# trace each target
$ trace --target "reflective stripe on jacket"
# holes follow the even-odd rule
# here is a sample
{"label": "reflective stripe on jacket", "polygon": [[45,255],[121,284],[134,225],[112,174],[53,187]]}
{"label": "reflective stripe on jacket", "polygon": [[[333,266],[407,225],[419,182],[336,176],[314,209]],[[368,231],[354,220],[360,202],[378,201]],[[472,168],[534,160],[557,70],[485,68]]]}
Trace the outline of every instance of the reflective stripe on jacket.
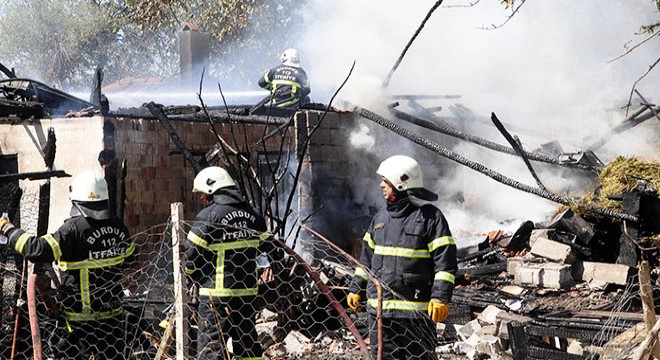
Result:
{"label": "reflective stripe on jacket", "polygon": [[200,296],[216,297],[253,296],[258,294],[258,277],[257,258],[262,244],[268,237],[265,220],[250,206],[246,202],[231,204],[220,204],[213,202],[197,215],[193,227],[187,236],[186,247],[186,273],[200,284]]}
{"label": "reflective stripe on jacket", "polygon": [[384,209],[377,213],[364,236],[360,261],[364,268],[357,267],[349,291],[353,293],[360,293],[366,289],[368,310],[374,313],[377,306],[377,294],[375,285],[368,280],[365,269],[372,272],[383,284],[383,317],[412,317],[425,316],[429,300],[435,297],[449,302],[452,295],[457,264],[456,255],[456,247],[446,220],[440,210],[430,204],[418,208],[410,204],[402,213],[391,213]]}
{"label": "reflective stripe on jacket", "polygon": [[96,220],[80,216],[76,216],[66,220],[56,232],[37,237],[33,236],[21,229],[16,229],[10,232],[10,246],[29,260],[35,262],[55,262],[60,271],[61,283],[57,291],[57,298],[68,320],[77,321],[101,320],[116,316],[123,312],[122,304],[123,292],[121,284],[122,270],[131,264],[134,258],[135,247],[127,229],[121,220],[114,216],[105,220]]}
{"label": "reflective stripe on jacket", "polygon": [[284,65],[280,65],[266,72],[263,77],[259,79],[258,83],[260,87],[270,90],[273,97],[272,102],[273,106],[285,108],[290,107],[297,106],[301,99],[305,98],[311,91],[309,85],[306,73],[302,68]]}

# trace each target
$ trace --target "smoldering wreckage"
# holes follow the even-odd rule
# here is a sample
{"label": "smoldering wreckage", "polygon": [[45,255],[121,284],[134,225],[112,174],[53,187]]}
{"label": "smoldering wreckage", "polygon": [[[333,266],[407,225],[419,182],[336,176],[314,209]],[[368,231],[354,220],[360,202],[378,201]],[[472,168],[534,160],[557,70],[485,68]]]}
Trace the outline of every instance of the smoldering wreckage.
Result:
{"label": "smoldering wreckage", "polygon": [[[606,165],[594,153],[613,137],[646,121],[660,121],[660,107],[645,101],[609,133],[580,151],[565,154],[556,142],[534,151],[523,150],[519,139],[507,131],[513,127],[503,123],[493,113],[490,121],[510,143],[508,147],[460,130],[438,114],[439,107],[423,106],[421,100],[451,98],[447,96],[405,95],[393,99],[389,114],[384,116],[355,105],[350,111],[448,159],[507,185],[558,203],[557,214],[546,225],[525,220],[515,232],[478,228],[457,242],[459,267],[449,318],[438,327],[437,357],[447,359],[584,359],[646,359],[654,351],[660,329],[654,313],[660,308],[658,300],[660,228],[660,164],[652,160],[620,157]],[[348,285],[354,271],[354,264],[339,256],[306,261],[288,248],[290,261],[275,280],[290,291],[264,295],[265,304],[257,319],[260,339],[269,359],[302,358],[346,359],[365,358],[368,341],[365,313],[352,313],[344,308]],[[0,66],[7,79],[0,81],[0,123],[10,124],[57,116],[78,118],[99,113],[107,117],[147,118],[158,120],[182,154],[191,154],[169,122],[174,121],[198,121],[208,119],[209,123],[269,123],[281,129],[291,124],[289,113],[256,115],[256,106],[231,106],[216,108],[193,106],[166,106],[150,103],[141,107],[111,111],[98,88],[90,103],[31,79],[19,78],[4,66]],[[421,127],[496,151],[519,157],[537,181],[537,188],[522,184],[416,134]],[[532,162],[590,173],[596,185],[582,199],[572,199],[550,192],[535,173]],[[46,171],[35,173],[6,172],[0,175],[0,182],[69,176],[65,172],[52,169],[56,141],[53,135],[45,147]],[[168,358],[163,346],[172,346],[171,332],[152,341],[155,358]],[[223,163],[216,145],[203,154],[208,163]],[[298,111],[347,111],[320,104],[308,104]],[[343,251],[319,233],[307,229],[339,255]],[[278,296],[290,297],[294,307],[279,308]],[[14,314],[20,306],[6,306],[4,312]],[[201,166],[189,155],[185,157],[193,168]],[[398,110],[403,102],[414,112]],[[455,112],[470,112],[466,107],[454,107]],[[3,263],[13,260],[3,253]]]}

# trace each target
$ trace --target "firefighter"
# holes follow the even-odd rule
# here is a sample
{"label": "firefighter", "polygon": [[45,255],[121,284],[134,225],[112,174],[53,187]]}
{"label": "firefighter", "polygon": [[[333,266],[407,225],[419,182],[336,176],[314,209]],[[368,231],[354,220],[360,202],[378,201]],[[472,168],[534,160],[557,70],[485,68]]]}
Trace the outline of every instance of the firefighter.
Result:
{"label": "firefighter", "polygon": [[230,336],[232,340],[234,359],[261,359],[262,349],[257,337],[255,325],[256,320],[255,297],[258,293],[257,259],[268,236],[265,219],[246,202],[232,178],[225,169],[218,167],[208,167],[197,173],[193,183],[193,192],[200,192],[205,206],[197,215],[193,225],[187,236],[185,270],[188,275],[199,288],[198,329],[197,348],[199,359],[229,358],[226,342]]}
{"label": "firefighter", "polygon": [[306,72],[301,66],[298,51],[292,48],[288,48],[281,55],[281,60],[282,64],[266,72],[258,81],[259,86],[270,91],[271,95],[268,98],[270,105],[282,109],[288,109],[295,110],[301,105],[310,101],[308,95],[311,92]]}
{"label": "firefighter", "polygon": [[376,214],[364,236],[360,261],[364,268],[357,266],[349,290],[347,302],[350,309],[357,312],[366,287],[367,304],[370,326],[370,340],[372,348],[372,358],[376,359],[378,352],[378,336],[375,316],[378,303],[376,286],[368,280],[366,269],[382,282],[383,292],[382,312],[383,336],[383,359],[436,359],[435,350],[437,338],[434,322],[442,322],[446,319],[453,290],[455,273],[457,268],[456,247],[447,222],[441,211],[430,202],[438,200],[436,194],[424,188],[419,164],[412,158],[402,155],[395,155],[384,160],[376,171],[382,178],[380,184],[387,206]]}
{"label": "firefighter", "polygon": [[70,359],[87,359],[93,354],[95,359],[125,359],[126,338],[122,304],[123,290],[121,285],[122,271],[133,263],[135,246],[124,223],[110,211],[108,200],[108,191],[105,179],[96,171],[86,171],[76,177],[69,188],[72,205],[70,216],[57,231],[37,237],[30,234],[4,219],[0,220],[0,232],[8,237],[8,246],[32,262],[49,263],[54,261],[60,272],[61,283],[57,289],[56,298],[62,312],[62,319],[50,340],[55,357]]}

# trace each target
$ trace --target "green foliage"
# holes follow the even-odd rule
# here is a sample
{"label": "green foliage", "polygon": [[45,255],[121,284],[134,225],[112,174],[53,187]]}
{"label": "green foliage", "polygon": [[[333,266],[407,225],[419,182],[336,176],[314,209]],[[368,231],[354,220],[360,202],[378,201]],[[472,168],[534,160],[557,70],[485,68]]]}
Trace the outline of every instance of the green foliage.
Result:
{"label": "green foliage", "polygon": [[295,34],[294,27],[300,25],[300,16],[297,11],[307,1],[281,0],[224,0],[212,1],[190,0],[92,0],[88,1],[66,0],[6,0],[0,18],[0,62],[9,67],[15,67],[18,76],[30,77],[61,88],[89,88],[94,70],[99,66],[104,69],[106,84],[128,76],[137,77],[158,76],[165,77],[177,75],[179,58],[177,33],[184,23],[191,23],[212,36],[210,74],[221,79],[228,76],[250,82],[254,76],[275,63],[277,55],[284,47],[295,46],[297,39],[285,34]]}

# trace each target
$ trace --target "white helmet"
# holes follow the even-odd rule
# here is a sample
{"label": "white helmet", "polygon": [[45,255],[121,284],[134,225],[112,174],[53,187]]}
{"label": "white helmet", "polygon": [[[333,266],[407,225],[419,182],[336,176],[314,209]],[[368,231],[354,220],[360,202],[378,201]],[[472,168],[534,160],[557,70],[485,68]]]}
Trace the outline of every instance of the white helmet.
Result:
{"label": "white helmet", "polygon": [[82,173],[75,177],[70,186],[70,198],[73,201],[88,202],[95,202],[108,200],[108,190],[106,181],[100,173],[95,171],[89,170]]}
{"label": "white helmet", "polygon": [[299,54],[297,50],[293,48],[289,48],[284,51],[281,55],[281,60],[284,65],[286,65],[296,67],[300,67],[300,65]]}
{"label": "white helmet", "polygon": [[382,161],[377,171],[377,173],[390,182],[396,190],[401,191],[416,188],[423,188],[423,182],[421,170],[417,161],[410,157],[403,155],[394,155]]}
{"label": "white helmet", "polygon": [[235,182],[226,170],[220,167],[211,166],[213,167],[208,167],[200,171],[196,176],[193,182],[193,192],[201,192],[210,195],[216,192],[218,189],[231,186],[235,186]]}

